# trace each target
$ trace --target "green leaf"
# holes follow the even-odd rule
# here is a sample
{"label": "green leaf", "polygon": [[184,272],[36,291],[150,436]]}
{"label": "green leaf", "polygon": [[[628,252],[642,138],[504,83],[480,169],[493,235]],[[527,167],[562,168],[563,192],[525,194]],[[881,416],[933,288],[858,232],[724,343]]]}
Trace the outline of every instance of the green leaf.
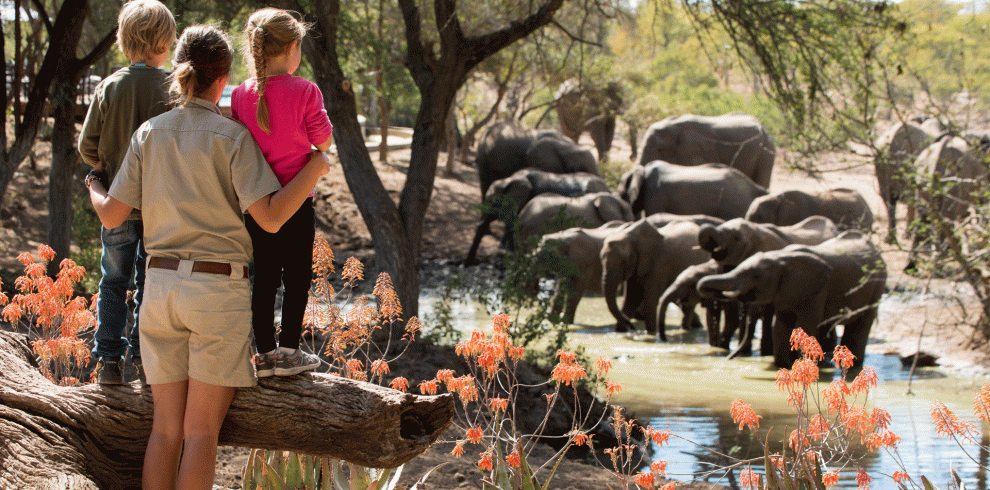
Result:
{"label": "green leaf", "polygon": [[[262,457],[259,456],[258,460],[261,461],[264,467],[263,472],[263,484],[264,488],[274,490],[286,490],[286,486],[285,482],[281,477],[279,472],[267,461]],[[270,454],[269,459],[277,462],[280,461],[285,462],[275,456],[275,452],[281,454],[281,451],[277,451]]]}
{"label": "green leaf", "polygon": [[372,483],[374,490],[383,490],[388,482],[392,469],[387,468],[378,472],[377,477]]}
{"label": "green leaf", "polygon": [[285,457],[285,483],[287,487],[295,490],[304,487],[301,464],[300,466],[300,455],[293,453],[288,453]]}
{"label": "green leaf", "polygon": [[252,449],[242,475],[243,485],[244,488],[252,489],[256,488],[258,479],[255,474],[255,468],[254,461],[258,451],[258,449]]}
{"label": "green leaf", "polygon": [[365,490],[369,488],[371,484],[371,479],[369,476],[368,468],[350,463],[347,464],[350,470],[350,490]]}
{"label": "green leaf", "polygon": [[920,477],[923,484],[924,489],[927,490],[937,490],[937,488],[923,475]]}

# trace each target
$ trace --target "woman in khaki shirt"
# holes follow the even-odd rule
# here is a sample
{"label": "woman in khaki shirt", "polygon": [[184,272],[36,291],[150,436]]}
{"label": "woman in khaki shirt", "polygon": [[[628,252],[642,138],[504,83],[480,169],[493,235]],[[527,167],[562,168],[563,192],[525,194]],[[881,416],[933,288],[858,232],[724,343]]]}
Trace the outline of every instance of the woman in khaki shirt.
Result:
{"label": "woman in khaki shirt", "polygon": [[140,335],[145,369],[154,399],[154,419],[144,463],[143,482],[144,489],[210,488],[214,477],[218,434],[237,387],[255,385],[254,370],[250,362],[250,296],[246,265],[252,253],[250,239],[242,220],[246,211],[267,231],[274,232],[302,205],[319,177],[328,171],[328,160],[317,151],[297,177],[281,189],[246,127],[220,115],[216,105],[226,84],[233,53],[228,35],[210,26],[191,26],[184,31],[176,46],[171,88],[178,107],[145,123],[135,132],[121,168],[109,191],[99,177],[86,179],[94,206],[105,228],[118,227],[133,208],[141,209],[145,223],[144,238],[149,257]]}

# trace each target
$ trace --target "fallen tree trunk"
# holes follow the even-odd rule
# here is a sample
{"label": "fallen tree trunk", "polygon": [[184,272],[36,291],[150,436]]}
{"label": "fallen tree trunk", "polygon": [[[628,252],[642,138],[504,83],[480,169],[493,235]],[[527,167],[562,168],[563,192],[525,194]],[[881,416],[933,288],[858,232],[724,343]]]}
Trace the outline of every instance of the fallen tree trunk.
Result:
{"label": "fallen tree trunk", "polygon": [[[47,488],[100,489],[139,488],[143,456],[153,420],[151,389],[139,388],[137,383],[115,387],[92,385],[60,388],[41,375],[36,359],[23,334],[0,331],[0,488]],[[452,395],[417,396],[370,384],[327,375],[315,374],[284,378],[264,378],[256,388],[238,390],[220,433],[220,445],[286,450],[341,459],[362,466],[382,468],[396,467],[424,452],[452,422],[455,407]]]}

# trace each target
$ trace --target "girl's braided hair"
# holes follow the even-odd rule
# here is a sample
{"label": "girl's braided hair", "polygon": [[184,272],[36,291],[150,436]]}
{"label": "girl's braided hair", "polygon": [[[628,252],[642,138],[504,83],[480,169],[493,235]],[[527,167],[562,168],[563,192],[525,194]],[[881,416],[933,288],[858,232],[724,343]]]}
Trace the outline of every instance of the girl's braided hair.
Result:
{"label": "girl's braided hair", "polygon": [[264,90],[268,76],[266,72],[267,59],[284,53],[293,42],[302,40],[308,30],[308,26],[300,21],[288,11],[274,8],[264,8],[251,15],[244,30],[245,44],[245,56],[254,61],[252,68],[257,79],[256,89],[258,94],[257,115],[257,124],[264,132],[270,132],[269,115],[268,106],[264,97]]}

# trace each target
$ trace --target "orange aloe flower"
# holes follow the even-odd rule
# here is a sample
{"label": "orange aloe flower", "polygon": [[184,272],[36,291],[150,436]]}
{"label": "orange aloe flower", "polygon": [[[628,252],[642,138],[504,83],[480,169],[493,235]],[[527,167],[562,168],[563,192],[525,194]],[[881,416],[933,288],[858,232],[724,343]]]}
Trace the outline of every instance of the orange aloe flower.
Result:
{"label": "orange aloe flower", "polygon": [[558,350],[555,356],[558,358],[559,363],[572,364],[576,362],[576,356],[574,353],[568,352],[562,350]]}
{"label": "orange aloe flower", "polygon": [[854,365],[855,357],[847,347],[839,344],[834,350],[833,355],[833,362],[837,367],[843,371],[845,371]]}
{"label": "orange aloe flower", "polygon": [[605,382],[606,390],[609,395],[613,395],[621,391],[624,388],[621,384],[608,381]]}
{"label": "orange aloe flower", "polygon": [[740,474],[740,482],[743,489],[748,489],[759,490],[759,475],[753,472],[751,467],[747,466]]}
{"label": "orange aloe flower", "polygon": [[453,380],[454,376],[454,371],[450,369],[442,369],[438,370],[436,378],[439,381],[449,385],[449,383]]}
{"label": "orange aloe flower", "polygon": [[831,470],[823,473],[822,476],[822,481],[826,487],[831,488],[837,483],[839,478],[839,474],[837,470]]}
{"label": "orange aloe flower", "polygon": [[458,458],[462,457],[463,455],[464,450],[463,446],[465,441],[458,441],[455,446],[450,453],[450,454],[454,455]]}
{"label": "orange aloe flower", "polygon": [[978,419],[985,421],[990,421],[990,383],[985,383],[978,394],[974,398],[974,414],[977,415]]}
{"label": "orange aloe flower", "polygon": [[[552,379],[559,383],[562,383],[569,386],[575,381],[579,380],[585,377],[586,373],[583,367],[575,363],[572,358],[569,358],[561,355],[562,361],[553,368],[551,375]],[[565,362],[563,359],[570,359],[570,362]],[[563,351],[558,351],[558,356],[561,352]]]}
{"label": "orange aloe flower", "polygon": [[419,383],[419,387],[421,394],[437,395],[436,394],[438,390],[437,380],[429,380],[427,381],[423,381]]}
{"label": "orange aloe flower", "polygon": [[508,328],[511,323],[511,318],[506,314],[502,313],[493,316],[492,321],[493,321],[492,326],[494,331],[498,333],[502,333],[506,332]]}
{"label": "orange aloe flower", "polygon": [[807,358],[803,358],[796,361],[792,367],[791,375],[792,381],[804,387],[806,387],[817,382],[819,378],[819,371],[816,361]]}
{"label": "orange aloe flower", "polygon": [[588,441],[589,437],[586,432],[579,430],[576,427],[572,433],[574,442],[577,446],[584,445]]}
{"label": "orange aloe flower", "polygon": [[486,452],[481,455],[481,459],[477,463],[479,467],[487,471],[491,471],[493,467],[492,457],[489,452]]}
{"label": "orange aloe flower", "polygon": [[808,427],[808,435],[811,439],[820,441],[826,437],[831,429],[826,419],[820,414],[815,414],[810,419]]}
{"label": "orange aloe flower", "polygon": [[734,422],[739,424],[739,430],[743,430],[744,426],[749,426],[750,430],[754,430],[759,427],[759,420],[760,416],[756,415],[754,410],[740,399],[731,401],[730,412]]}
{"label": "orange aloe flower", "polygon": [[344,266],[341,276],[347,282],[352,284],[364,279],[363,272],[363,265],[358,258],[352,256],[346,260]]}
{"label": "orange aloe flower", "polygon": [[403,377],[396,377],[391,381],[390,386],[393,389],[404,392],[407,392],[409,387],[408,380]]}
{"label": "orange aloe flower", "polygon": [[872,478],[862,469],[858,469],[857,472],[856,481],[859,489],[869,489],[869,483],[872,482]]}
{"label": "orange aloe flower", "polygon": [[478,426],[474,426],[467,430],[466,436],[471,443],[476,444],[480,444],[484,433],[482,429]]}
{"label": "orange aloe flower", "polygon": [[508,404],[508,400],[500,397],[496,397],[489,400],[491,410],[496,412],[501,411],[506,411]]}
{"label": "orange aloe flower", "polygon": [[649,472],[641,472],[636,475],[635,479],[635,483],[640,486],[648,489],[652,489],[655,483],[656,475],[651,471]]}
{"label": "orange aloe flower", "polygon": [[852,382],[850,388],[851,393],[854,394],[867,393],[869,389],[878,386],[878,379],[875,370],[871,366],[863,369]]}
{"label": "orange aloe flower", "polygon": [[525,348],[521,346],[511,346],[508,351],[508,356],[512,359],[517,361],[521,359],[525,352]]}
{"label": "orange aloe flower", "polygon": [[884,430],[879,432],[871,434],[866,441],[868,449],[873,450],[885,447],[893,448],[895,446],[901,441],[900,437],[888,430]]}
{"label": "orange aloe flower", "polygon": [[520,455],[518,450],[511,452],[506,458],[506,461],[509,466],[514,467],[520,467]]}
{"label": "orange aloe flower", "polygon": [[596,361],[596,369],[600,374],[602,376],[607,376],[608,373],[612,365],[611,361],[608,361],[600,357]]}
{"label": "orange aloe flower", "polygon": [[977,433],[975,425],[971,423],[959,420],[957,416],[940,401],[936,401],[933,405],[931,413],[933,421],[936,427],[938,436],[944,436],[960,437],[966,440],[976,440]]}
{"label": "orange aloe flower", "polygon": [[670,482],[665,485],[658,490],[675,490],[676,486],[676,482]]}
{"label": "orange aloe flower", "polygon": [[910,479],[906,471],[896,471],[892,476],[893,480],[897,483],[899,484]]}
{"label": "orange aloe flower", "polygon": [[372,362],[371,370],[376,376],[381,376],[389,372],[389,368],[388,363],[380,359],[379,359]]}
{"label": "orange aloe flower", "polygon": [[663,477],[666,477],[666,471],[668,464],[668,462],[664,460],[659,460],[651,462],[650,467],[652,471]]}

